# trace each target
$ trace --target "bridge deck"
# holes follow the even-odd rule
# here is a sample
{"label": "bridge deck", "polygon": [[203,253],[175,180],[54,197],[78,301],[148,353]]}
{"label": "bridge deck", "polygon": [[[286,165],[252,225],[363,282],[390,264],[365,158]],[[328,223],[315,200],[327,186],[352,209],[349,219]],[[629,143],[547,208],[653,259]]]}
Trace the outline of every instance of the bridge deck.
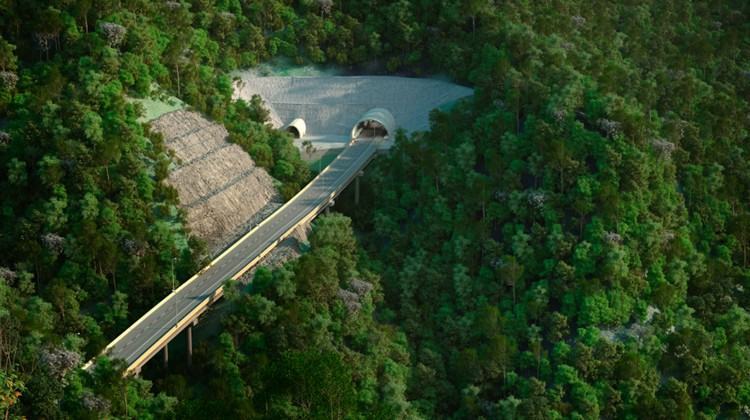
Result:
{"label": "bridge deck", "polygon": [[110,357],[124,359],[128,366],[128,373],[136,371],[177,334],[196,319],[214,300],[221,296],[223,282],[230,278],[237,278],[257,262],[298,226],[311,220],[324,209],[332,198],[343,190],[372,158],[375,153],[378,139],[361,139],[352,143],[320,174],[307,186],[283,206],[235,243],[206,267],[155,306],[106,347],[105,351]]}

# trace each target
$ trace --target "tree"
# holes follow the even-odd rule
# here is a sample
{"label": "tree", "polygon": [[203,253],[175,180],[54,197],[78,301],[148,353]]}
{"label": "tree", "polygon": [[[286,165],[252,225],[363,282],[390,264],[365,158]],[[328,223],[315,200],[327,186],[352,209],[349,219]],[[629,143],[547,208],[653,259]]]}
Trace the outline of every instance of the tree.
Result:
{"label": "tree", "polygon": [[348,365],[343,362],[337,353],[315,350],[294,351],[283,354],[281,360],[272,367],[270,379],[272,390],[288,395],[293,406],[283,406],[277,403],[272,406],[271,410],[279,415],[305,415],[314,418],[327,418],[342,419],[346,417],[354,410],[356,399],[355,390],[352,381],[352,374]]}
{"label": "tree", "polygon": [[472,35],[475,35],[476,31],[476,20],[477,16],[484,13],[491,7],[489,2],[486,0],[469,0],[467,5],[466,12],[470,15],[472,23]]}
{"label": "tree", "polygon": [[309,159],[310,157],[316,150],[311,140],[307,139],[302,142],[303,147]]}
{"label": "tree", "polygon": [[318,5],[320,9],[320,15],[321,17],[330,15],[333,5],[333,0],[317,0]]}
{"label": "tree", "polygon": [[0,71],[5,72],[14,72],[17,68],[17,59],[14,53],[16,46],[8,42],[0,36]]}
{"label": "tree", "polygon": [[4,413],[4,419],[8,419],[13,408],[17,404],[19,399],[22,395],[26,388],[23,382],[19,380],[16,374],[12,372],[7,372],[3,370],[0,370],[0,385],[2,386],[0,389],[0,408]]}
{"label": "tree", "polygon": [[114,48],[120,45],[123,41],[127,33],[127,29],[121,25],[115,23],[109,22],[100,22],[99,26],[104,36],[106,41],[110,47]]}
{"label": "tree", "polygon": [[512,289],[513,303],[516,304],[516,288],[520,279],[523,274],[524,268],[517,261],[515,256],[509,256],[507,255],[502,257],[500,272],[501,277],[505,285],[510,286]]}

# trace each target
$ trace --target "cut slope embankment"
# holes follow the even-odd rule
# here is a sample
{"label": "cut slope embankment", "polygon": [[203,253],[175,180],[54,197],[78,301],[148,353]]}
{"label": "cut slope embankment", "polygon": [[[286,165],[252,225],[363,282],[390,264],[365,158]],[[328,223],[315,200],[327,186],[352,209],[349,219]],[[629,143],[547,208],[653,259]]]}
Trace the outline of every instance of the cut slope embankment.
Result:
{"label": "cut slope embankment", "polygon": [[168,113],[151,122],[151,128],[164,136],[166,146],[174,153],[176,163],[170,172],[167,182],[177,190],[182,208],[186,211],[188,224],[194,234],[206,241],[210,254],[214,255],[234,241],[281,205],[282,200],[274,186],[274,180],[264,169],[257,166],[249,155],[238,146],[227,142],[228,132],[222,125],[212,122],[195,112],[180,110]]}

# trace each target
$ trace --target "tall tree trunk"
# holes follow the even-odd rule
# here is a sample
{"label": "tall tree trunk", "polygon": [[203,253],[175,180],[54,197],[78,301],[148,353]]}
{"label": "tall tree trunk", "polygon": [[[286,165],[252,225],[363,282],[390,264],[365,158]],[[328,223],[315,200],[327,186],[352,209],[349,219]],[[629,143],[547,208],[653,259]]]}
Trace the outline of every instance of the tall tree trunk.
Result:
{"label": "tall tree trunk", "polygon": [[129,417],[129,412],[127,394],[127,381],[124,386],[124,392],[125,418],[128,419]]}
{"label": "tall tree trunk", "polygon": [[177,84],[177,94],[178,98],[181,98],[180,78],[179,64],[176,64],[176,68]]}

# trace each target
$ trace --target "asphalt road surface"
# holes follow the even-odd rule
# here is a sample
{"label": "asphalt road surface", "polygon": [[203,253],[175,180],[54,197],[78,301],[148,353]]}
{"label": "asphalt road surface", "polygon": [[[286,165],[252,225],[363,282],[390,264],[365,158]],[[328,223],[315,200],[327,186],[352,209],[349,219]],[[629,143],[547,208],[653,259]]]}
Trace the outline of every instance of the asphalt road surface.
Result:
{"label": "asphalt road surface", "polygon": [[127,333],[119,338],[113,347],[107,351],[110,357],[124,359],[129,367],[158,340],[172,329],[179,320],[186,316],[198,305],[214,293],[223,283],[241,270],[292,227],[322,204],[326,202],[334,192],[340,192],[356,175],[370,159],[376,150],[375,140],[359,139],[343,151],[320,176],[313,180],[307,189],[297,196],[284,207],[274,213],[250,235],[240,239],[235,247],[197,277],[190,281],[189,285],[177,290],[177,294],[171,294],[160,303],[157,309],[139,319]]}

